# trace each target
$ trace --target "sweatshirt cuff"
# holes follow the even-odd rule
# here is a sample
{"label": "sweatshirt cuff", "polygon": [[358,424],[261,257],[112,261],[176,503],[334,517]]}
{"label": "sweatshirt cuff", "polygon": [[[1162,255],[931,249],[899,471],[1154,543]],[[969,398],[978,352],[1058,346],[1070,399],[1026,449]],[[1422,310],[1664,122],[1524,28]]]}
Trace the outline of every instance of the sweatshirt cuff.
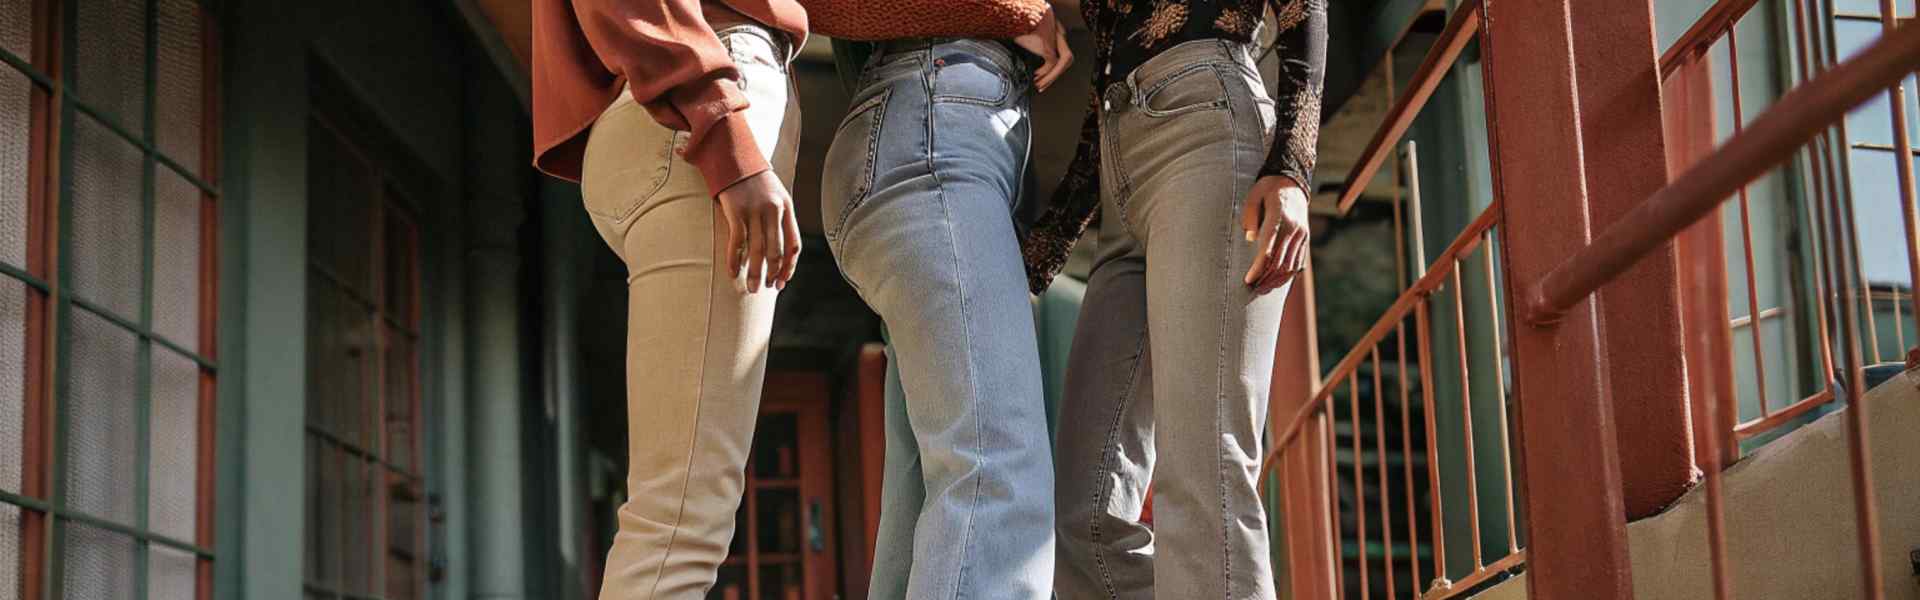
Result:
{"label": "sweatshirt cuff", "polygon": [[768,170],[770,166],[759,149],[744,113],[735,111],[714,121],[697,143],[688,147],[684,159],[698,169],[705,180],[712,195],[717,197],[720,192],[740,181]]}

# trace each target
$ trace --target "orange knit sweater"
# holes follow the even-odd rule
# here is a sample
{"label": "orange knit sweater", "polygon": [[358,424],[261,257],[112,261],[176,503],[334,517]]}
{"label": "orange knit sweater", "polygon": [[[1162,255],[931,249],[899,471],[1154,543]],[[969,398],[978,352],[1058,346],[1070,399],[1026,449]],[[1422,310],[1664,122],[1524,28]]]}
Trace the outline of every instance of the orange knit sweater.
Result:
{"label": "orange knit sweater", "polygon": [[835,38],[867,41],[921,37],[956,37],[1009,38],[1031,32],[1038,24],[1048,9],[1047,0],[802,0],[812,30]]}

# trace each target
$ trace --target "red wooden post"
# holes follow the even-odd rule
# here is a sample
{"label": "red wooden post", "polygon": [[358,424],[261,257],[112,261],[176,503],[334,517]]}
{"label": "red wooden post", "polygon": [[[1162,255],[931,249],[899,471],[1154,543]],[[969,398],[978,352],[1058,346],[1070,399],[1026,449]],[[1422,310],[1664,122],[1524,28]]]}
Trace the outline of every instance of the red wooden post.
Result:
{"label": "red wooden post", "polygon": [[[1665,507],[1690,488],[1694,477],[1678,272],[1674,245],[1668,244],[1647,254],[1638,264],[1602,289],[1599,296],[1607,347],[1633,350],[1608,353],[1608,371],[1618,432],[1623,495],[1628,518],[1646,517]],[[1588,198],[1594,229],[1605,228],[1666,184],[1668,173],[1663,135],[1662,100],[1652,5],[1648,2],[1572,2],[1572,16],[1579,24],[1573,31]]]}
{"label": "red wooden post", "polygon": [[[1515,386],[1525,455],[1521,480],[1526,506],[1530,596],[1537,598],[1630,599],[1632,590],[1613,409],[1607,389],[1607,358],[1600,343],[1595,302],[1586,297],[1556,318],[1542,322],[1530,314],[1512,330]],[[1590,233],[1569,0],[1489,0],[1482,45],[1487,57],[1486,85],[1495,190],[1501,204],[1506,284],[1517,308],[1530,306],[1528,291],[1561,261],[1587,244]]]}
{"label": "red wooden post", "polygon": [[[1275,465],[1285,509],[1283,534],[1293,598],[1332,598],[1336,564],[1327,541],[1332,535],[1330,510],[1323,437],[1318,427],[1306,427],[1292,440]],[[1285,427],[1294,414],[1312,402],[1319,385],[1319,365],[1315,335],[1313,279],[1310,268],[1297,277],[1290,291],[1281,321],[1270,390],[1270,427]]]}

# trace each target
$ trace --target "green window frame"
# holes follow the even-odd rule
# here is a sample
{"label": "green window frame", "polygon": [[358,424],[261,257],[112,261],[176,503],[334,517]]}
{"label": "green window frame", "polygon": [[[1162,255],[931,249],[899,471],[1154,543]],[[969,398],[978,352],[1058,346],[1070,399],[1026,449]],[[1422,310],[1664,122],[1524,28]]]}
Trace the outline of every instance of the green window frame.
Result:
{"label": "green window frame", "polygon": [[319,111],[309,125],[308,375],[306,441],[307,489],[304,591],[309,600],[407,600],[426,597],[429,573],[428,522],[420,383],[420,222],[389,173],[360,146],[355,130]]}
{"label": "green window frame", "polygon": [[211,7],[201,0],[0,0],[0,460],[0,562],[0,593],[22,598],[212,598],[214,392],[219,366],[215,355],[219,107],[216,27]]}

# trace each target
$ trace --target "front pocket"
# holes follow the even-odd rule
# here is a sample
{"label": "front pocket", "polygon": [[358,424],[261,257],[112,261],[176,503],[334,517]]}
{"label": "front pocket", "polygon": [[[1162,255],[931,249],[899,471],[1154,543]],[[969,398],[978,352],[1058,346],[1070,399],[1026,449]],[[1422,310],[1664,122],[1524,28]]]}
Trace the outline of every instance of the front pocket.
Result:
{"label": "front pocket", "polygon": [[672,177],[675,160],[675,146],[683,142],[686,134],[657,125],[637,104],[625,100],[626,105],[616,107],[600,117],[589,136],[583,162],[581,189],[585,207],[590,214],[619,222],[627,220],[647,201],[654,197]]}
{"label": "front pocket", "polygon": [[1196,111],[1226,108],[1228,102],[1226,88],[1216,68],[1210,64],[1196,64],[1188,67],[1148,87],[1139,103],[1144,114],[1154,117],[1167,117]]}
{"label": "front pocket", "polygon": [[866,200],[873,187],[879,140],[892,88],[887,88],[855,106],[840,124],[826,156],[822,180],[822,215],[832,217],[825,225],[823,233],[831,240],[837,240],[852,212]]}

